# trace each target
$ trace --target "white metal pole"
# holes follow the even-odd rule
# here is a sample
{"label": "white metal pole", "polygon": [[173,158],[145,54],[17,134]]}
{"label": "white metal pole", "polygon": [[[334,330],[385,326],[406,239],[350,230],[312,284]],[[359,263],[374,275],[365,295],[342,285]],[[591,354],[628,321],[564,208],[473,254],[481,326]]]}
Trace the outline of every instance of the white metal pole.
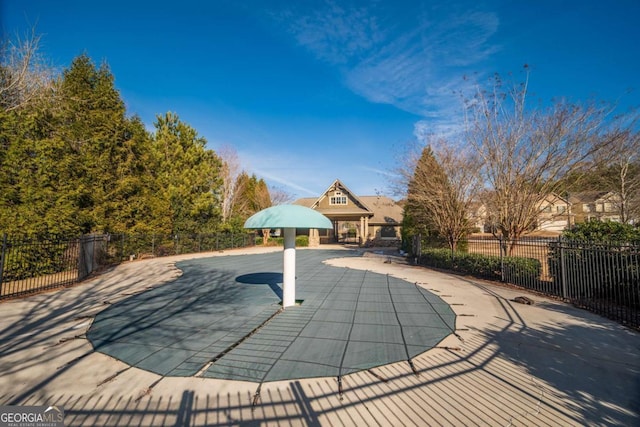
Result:
{"label": "white metal pole", "polygon": [[296,228],[284,228],[284,248],[283,271],[283,300],[282,304],[284,308],[295,305],[295,244],[295,240]]}

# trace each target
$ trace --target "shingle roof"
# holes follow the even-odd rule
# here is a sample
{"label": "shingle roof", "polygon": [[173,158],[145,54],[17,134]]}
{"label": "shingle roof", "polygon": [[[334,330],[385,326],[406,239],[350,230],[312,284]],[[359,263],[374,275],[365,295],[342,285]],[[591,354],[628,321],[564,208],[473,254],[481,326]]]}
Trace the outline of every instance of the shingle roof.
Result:
{"label": "shingle roof", "polygon": [[395,223],[398,224],[402,222],[403,214],[403,208],[390,198],[385,196],[361,196],[360,198],[369,208],[374,213],[373,217],[369,219],[369,224],[391,224]]}
{"label": "shingle roof", "polygon": [[587,204],[592,203],[602,198],[610,193],[610,191],[587,191],[585,192],[573,193],[569,196],[572,203],[580,203]]}
{"label": "shingle roof", "polygon": [[[369,220],[369,224],[397,224],[401,223],[403,216],[403,208],[393,200],[391,198],[384,196],[359,196],[359,199],[372,211],[373,215]],[[293,202],[295,204],[307,207],[311,207],[319,199],[311,197],[309,198],[300,198]]]}

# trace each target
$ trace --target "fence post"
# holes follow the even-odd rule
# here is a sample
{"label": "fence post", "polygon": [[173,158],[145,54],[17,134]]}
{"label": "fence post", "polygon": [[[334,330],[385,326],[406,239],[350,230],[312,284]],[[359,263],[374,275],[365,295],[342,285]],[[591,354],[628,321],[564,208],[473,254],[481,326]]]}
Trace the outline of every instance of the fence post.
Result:
{"label": "fence post", "polygon": [[565,257],[564,248],[562,242],[562,237],[559,237],[558,242],[559,249],[560,253],[560,266],[561,272],[560,276],[561,280],[561,291],[563,300],[567,300],[567,285],[566,270]]}
{"label": "fence post", "polygon": [[92,273],[94,264],[93,263],[94,247],[95,242],[92,238],[92,235],[81,235],[78,239],[79,248],[78,267],[78,281],[82,280],[87,277]]}
{"label": "fence post", "polygon": [[504,258],[504,253],[506,250],[506,246],[505,248],[506,243],[506,241],[504,246],[503,243],[503,237],[502,234],[499,238],[499,249],[500,255],[501,275],[501,282],[506,282],[505,277]]}
{"label": "fence post", "polygon": [[3,234],[2,251],[0,255],[0,296],[2,293],[2,289],[3,277],[5,261],[7,245],[7,234],[5,233]]}

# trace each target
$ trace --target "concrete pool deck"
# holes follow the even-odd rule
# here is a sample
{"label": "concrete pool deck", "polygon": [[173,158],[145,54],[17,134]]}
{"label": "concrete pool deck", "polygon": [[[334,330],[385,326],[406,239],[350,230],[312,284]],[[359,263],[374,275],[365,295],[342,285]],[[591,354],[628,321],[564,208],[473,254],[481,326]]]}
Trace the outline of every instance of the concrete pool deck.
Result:
{"label": "concrete pool deck", "polygon": [[573,306],[530,294],[537,304],[529,306],[510,301],[525,292],[404,264],[400,258],[374,255],[341,257],[325,261],[333,267],[370,271],[417,284],[446,301],[457,315],[456,326],[460,339],[451,334],[436,347],[413,358],[415,373],[405,360],[344,375],[340,389],[336,376],[263,382],[257,391],[258,383],[196,376],[165,376],[130,365],[95,350],[85,335],[95,318],[107,308],[176,280],[182,274],[174,265],[181,260],[273,252],[281,248],[254,248],[140,261],[123,264],[75,287],[0,303],[0,405],[63,405],[66,425],[384,425],[640,425],[640,334]]}

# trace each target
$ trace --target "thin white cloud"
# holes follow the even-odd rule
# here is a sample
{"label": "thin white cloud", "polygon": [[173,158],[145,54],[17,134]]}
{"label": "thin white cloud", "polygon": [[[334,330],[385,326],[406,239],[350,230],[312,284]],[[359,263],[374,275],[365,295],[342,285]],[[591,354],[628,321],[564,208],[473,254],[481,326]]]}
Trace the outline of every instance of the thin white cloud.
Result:
{"label": "thin white cloud", "polygon": [[318,192],[302,186],[295,183],[294,180],[284,177],[280,175],[265,171],[259,169],[254,169],[255,174],[261,177],[268,181],[273,183],[277,183],[283,186],[289,190],[296,190],[300,193],[307,196],[317,196]]}
{"label": "thin white cloud", "polygon": [[358,169],[366,171],[373,172],[381,176],[388,178],[396,178],[397,176],[398,175],[390,171],[372,167],[364,165],[360,165],[355,167],[359,168]]}
{"label": "thin white cloud", "polygon": [[294,35],[298,43],[306,47],[323,60],[335,64],[340,64],[349,62],[355,57],[365,54],[373,48],[383,36],[375,16],[371,15],[366,8],[344,7],[339,5],[332,1],[327,1],[324,6],[307,15],[292,15],[291,11],[287,13],[288,21],[290,25],[289,29]]}
{"label": "thin white cloud", "polygon": [[[318,195],[320,189],[316,187],[316,181],[310,179],[315,175],[310,173],[310,169],[323,169],[317,165],[313,165],[310,160],[284,151],[276,153],[259,150],[241,150],[238,153],[242,163],[247,170],[271,184],[279,184],[294,195],[302,197]],[[312,188],[307,184],[313,184]]]}
{"label": "thin white cloud", "polygon": [[312,52],[318,59],[340,68],[345,83],[352,91],[373,102],[388,104],[425,118],[416,128],[416,134],[420,134],[430,122],[435,131],[451,132],[456,125],[454,118],[461,109],[460,93],[465,90],[464,74],[481,73],[482,63],[499,49],[490,41],[500,25],[496,13],[474,10],[459,11],[456,7],[423,8],[413,7],[382,9],[389,4],[374,1],[366,7],[344,5],[328,1],[311,13],[304,14],[289,10],[286,21],[297,42]]}
{"label": "thin white cloud", "polygon": [[328,162],[318,159],[284,152],[275,154],[253,151],[240,151],[238,154],[242,164],[250,172],[263,179],[270,185],[280,187],[296,198],[303,197],[317,197],[336,179],[340,179],[354,191],[361,195],[368,195],[389,193],[388,188],[393,176],[391,172],[364,164],[352,164],[347,168],[336,170],[334,162]]}

